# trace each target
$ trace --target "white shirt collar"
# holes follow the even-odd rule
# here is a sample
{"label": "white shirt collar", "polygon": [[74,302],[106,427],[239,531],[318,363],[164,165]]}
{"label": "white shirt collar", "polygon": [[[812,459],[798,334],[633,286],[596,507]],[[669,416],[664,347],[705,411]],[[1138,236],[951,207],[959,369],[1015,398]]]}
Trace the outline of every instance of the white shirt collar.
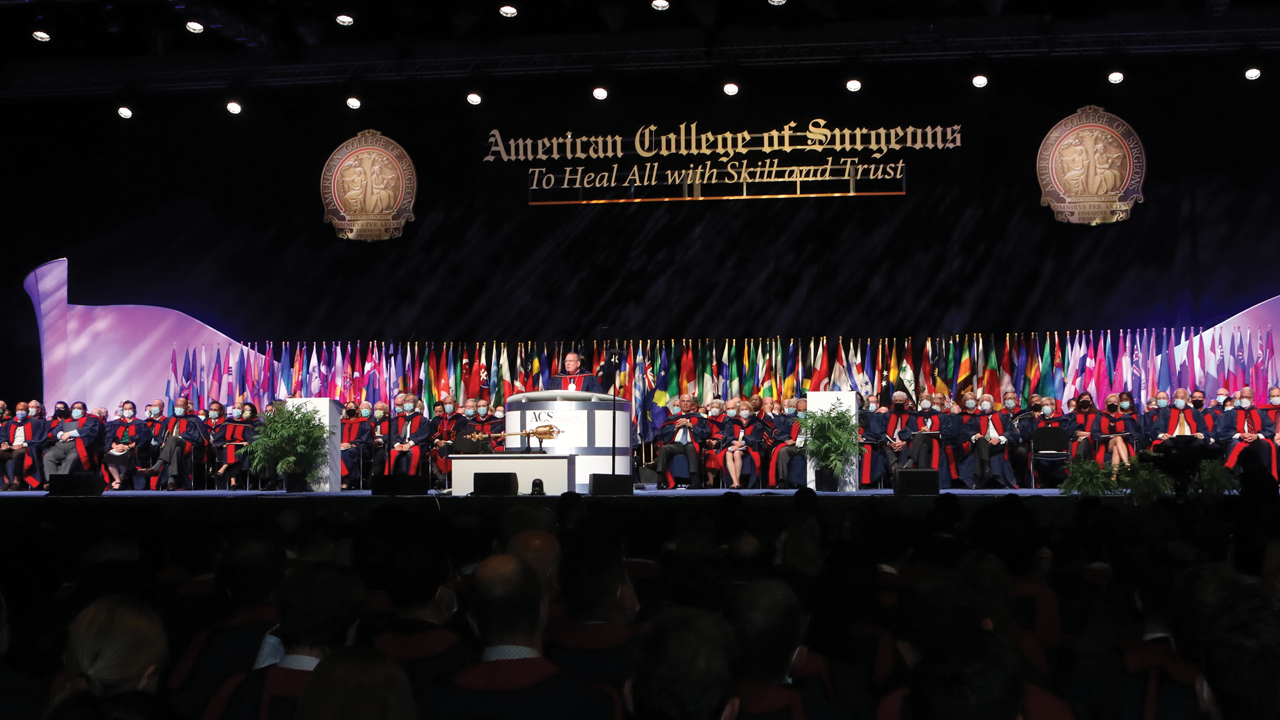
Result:
{"label": "white shirt collar", "polygon": [[275,666],[286,669],[309,671],[313,671],[321,659],[311,656],[288,654],[281,658]]}

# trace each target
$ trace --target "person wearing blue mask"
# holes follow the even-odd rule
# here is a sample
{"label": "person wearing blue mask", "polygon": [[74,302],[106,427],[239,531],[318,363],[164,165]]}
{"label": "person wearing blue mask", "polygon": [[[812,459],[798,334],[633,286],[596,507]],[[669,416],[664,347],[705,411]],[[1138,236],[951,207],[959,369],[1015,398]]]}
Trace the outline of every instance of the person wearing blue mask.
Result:
{"label": "person wearing blue mask", "polygon": [[32,416],[29,412],[29,403],[17,402],[14,417],[0,426],[0,465],[3,469],[4,490],[21,490],[25,487],[35,488],[40,485],[39,472],[40,466],[39,453],[49,442],[49,424],[47,420]]}
{"label": "person wearing blue mask", "polygon": [[[1028,437],[1034,442],[1034,436],[1037,431],[1050,428],[1060,431],[1069,438],[1074,435],[1076,428],[1074,420],[1071,416],[1061,414],[1056,399],[1048,396],[1040,398],[1039,413]],[[1066,462],[1056,459],[1041,458],[1033,458],[1033,473],[1040,487],[1056,487],[1065,478]]]}
{"label": "person wearing blue mask", "polygon": [[1175,389],[1172,404],[1163,398],[1165,404],[1161,406],[1162,399],[1158,394],[1157,399],[1158,408],[1151,425],[1146,429],[1152,450],[1156,449],[1165,442],[1174,437],[1189,437],[1193,440],[1181,441],[1191,445],[1203,445],[1207,430],[1201,413],[1189,404],[1189,392],[1184,388]]}
{"label": "person wearing blue mask", "polygon": [[1169,406],[1169,396],[1167,392],[1163,391],[1159,391],[1149,402],[1149,406],[1144,415],[1144,426],[1150,436],[1150,429],[1154,427],[1155,420],[1159,411]]}
{"label": "person wearing blue mask", "polygon": [[347,402],[341,422],[340,457],[341,490],[356,489],[362,486],[365,468],[369,467],[374,438],[374,430],[370,418],[372,407],[368,402],[359,407],[354,400]]}
{"label": "person wearing blue mask", "polygon": [[474,405],[474,414],[467,416],[467,428],[464,435],[481,434],[489,437],[479,441],[479,452],[500,452],[504,449],[503,438],[499,436],[505,432],[505,420],[496,417],[491,411],[489,401],[485,400],[468,400],[468,406]]}
{"label": "person wearing blue mask", "polygon": [[388,475],[401,474],[414,476],[419,475],[423,446],[430,447],[431,429],[432,423],[419,412],[416,407],[418,397],[407,393],[403,398],[399,414],[391,421],[389,436],[387,442],[391,444],[386,471]]}
{"label": "person wearing blue mask", "polygon": [[209,440],[206,427],[191,411],[191,403],[185,398],[178,398],[174,403],[173,415],[162,430],[164,439],[157,453],[156,462],[145,473],[150,476],[159,477],[163,480],[163,487],[169,490],[193,490],[192,472],[196,449],[205,447]]}
{"label": "person wearing blue mask", "polygon": [[55,474],[67,474],[78,468],[84,471],[93,471],[98,461],[93,452],[97,440],[102,430],[101,423],[97,417],[88,413],[85,403],[77,401],[71,405],[68,417],[63,417],[50,429],[55,442],[44,454],[43,463],[46,479]]}
{"label": "person wearing blue mask", "polygon": [[792,460],[804,455],[803,447],[804,441],[802,426],[799,419],[807,414],[807,401],[803,399],[790,398],[784,401],[784,415],[775,419],[774,436],[776,447],[770,468],[769,486],[785,488],[796,487],[805,484],[805,476],[795,477],[795,473],[800,471],[799,464],[792,468]]}
{"label": "person wearing blue mask", "polygon": [[1243,452],[1254,452],[1275,479],[1277,472],[1276,446],[1274,442],[1274,426],[1268,414],[1253,404],[1254,392],[1252,387],[1246,386],[1238,392],[1239,396],[1231,408],[1223,413],[1216,430],[1217,439],[1227,451],[1226,467],[1234,470]]}

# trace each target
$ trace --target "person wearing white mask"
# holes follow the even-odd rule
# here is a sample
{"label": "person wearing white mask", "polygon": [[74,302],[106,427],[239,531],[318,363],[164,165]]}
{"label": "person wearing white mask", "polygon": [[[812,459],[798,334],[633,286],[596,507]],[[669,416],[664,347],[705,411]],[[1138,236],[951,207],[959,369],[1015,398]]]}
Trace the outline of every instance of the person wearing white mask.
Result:
{"label": "person wearing white mask", "polygon": [[[1015,424],[1011,415],[995,411],[993,395],[983,394],[980,399],[974,398],[972,393],[966,393],[963,400],[966,410],[962,415],[962,423],[959,435],[961,439],[956,451],[960,458],[957,463],[957,471],[960,481],[971,488],[980,489],[992,484],[1015,489],[1017,485],[1007,454],[1013,441],[1018,438]],[[976,408],[970,407],[976,401]]]}
{"label": "person wearing white mask", "polygon": [[122,489],[126,480],[132,475],[131,490],[145,490],[147,483],[146,477],[132,473],[138,464],[137,459],[137,447],[146,446],[150,439],[147,423],[136,416],[136,404],[127,400],[121,404],[120,418],[106,425],[104,434],[105,444],[105,452],[103,456],[103,466],[109,480],[111,489],[118,490]]}
{"label": "person wearing white mask", "polygon": [[341,423],[340,456],[341,488],[344,490],[360,488],[370,466],[371,451],[374,439],[374,430],[371,422],[372,406],[367,402],[359,405],[354,401],[349,401]]}
{"label": "person wearing white mask", "polygon": [[706,485],[714,487],[716,479],[724,472],[723,457],[719,452],[722,446],[723,433],[725,425],[729,417],[736,417],[738,413],[739,401],[732,398],[726,401],[714,398],[705,405],[706,411],[705,419],[710,430],[710,437],[701,444],[703,468],[706,474]]}
{"label": "person wearing white mask", "polygon": [[51,433],[55,440],[54,445],[45,451],[43,462],[46,481],[51,475],[70,473],[78,467],[84,471],[94,471],[97,460],[94,456],[95,445],[103,429],[98,417],[87,413],[87,407],[85,403],[77,401],[70,406],[70,416],[59,420],[51,429]]}
{"label": "person wearing white mask", "polygon": [[748,400],[730,401],[730,408],[737,406],[733,416],[727,417],[722,426],[723,434],[722,447],[716,454],[731,481],[730,489],[740,489],[743,476],[750,476],[756,479],[753,485],[759,486],[759,446],[763,431],[763,424],[755,415]]}
{"label": "person wearing white mask", "polygon": [[[952,461],[953,459],[946,449],[954,437],[953,430],[961,426],[959,419],[945,413],[936,406],[937,396],[922,395],[917,410],[912,413],[910,427],[912,432],[908,454],[911,466],[917,469],[932,469],[938,472],[940,487],[948,489],[957,478]],[[972,393],[965,393],[959,406],[963,407],[966,400],[973,401],[976,408],[976,396]],[[895,392],[895,405],[898,396]]]}
{"label": "person wearing white mask", "polygon": [[444,415],[432,418],[430,422],[430,437],[434,446],[435,461],[431,467],[432,474],[436,479],[437,486],[446,479],[451,470],[451,462],[448,457],[451,451],[451,444],[466,430],[467,418],[458,406],[455,397],[446,393],[440,399],[444,406]]}
{"label": "person wearing white mask", "polygon": [[1274,477],[1277,473],[1276,456],[1276,445],[1272,441],[1274,437],[1274,427],[1268,414],[1253,404],[1254,390],[1247,386],[1240,390],[1232,408],[1224,412],[1216,429],[1217,440],[1227,451],[1226,468],[1235,469],[1243,452],[1255,452]]}
{"label": "person wearing white mask", "polygon": [[403,475],[416,476],[420,474],[423,445],[430,447],[431,427],[432,423],[417,410],[417,396],[406,393],[401,400],[400,414],[393,418],[386,441],[391,445],[386,470],[387,475]]}

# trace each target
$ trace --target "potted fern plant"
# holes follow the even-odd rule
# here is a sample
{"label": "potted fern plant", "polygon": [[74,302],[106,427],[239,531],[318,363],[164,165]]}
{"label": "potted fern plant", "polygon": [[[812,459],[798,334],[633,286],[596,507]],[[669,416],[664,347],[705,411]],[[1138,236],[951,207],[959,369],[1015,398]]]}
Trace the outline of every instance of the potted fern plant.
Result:
{"label": "potted fern plant", "polygon": [[815,463],[818,489],[827,490],[852,491],[856,489],[857,482],[854,459],[864,451],[858,436],[858,420],[851,408],[843,407],[839,400],[828,410],[809,411],[806,417],[798,420],[806,439],[804,447],[806,457]]}
{"label": "potted fern plant", "polygon": [[264,423],[258,429],[254,438],[246,447],[252,471],[260,475],[276,473],[283,479],[287,492],[304,492],[310,489],[310,482],[315,479],[318,471],[328,461],[328,443],[331,432],[315,410],[298,407],[289,407],[285,402],[276,403],[272,416],[264,416]]}

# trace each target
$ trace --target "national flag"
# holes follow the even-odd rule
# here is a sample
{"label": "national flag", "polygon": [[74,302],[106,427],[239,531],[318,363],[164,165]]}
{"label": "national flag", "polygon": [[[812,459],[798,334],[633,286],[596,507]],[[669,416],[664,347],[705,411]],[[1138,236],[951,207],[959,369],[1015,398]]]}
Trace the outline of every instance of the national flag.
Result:
{"label": "national flag", "polygon": [[1039,387],[1041,372],[1040,347],[1037,335],[1033,332],[1027,349],[1028,361],[1023,395],[1029,397],[1034,394],[1040,395]]}
{"label": "national flag", "polygon": [[684,340],[679,365],[679,381],[680,391],[677,396],[694,392],[696,388],[697,377],[692,344],[689,340]]}
{"label": "national flag", "polygon": [[796,383],[797,391],[797,397],[805,397],[810,386],[809,370],[813,367],[814,345],[813,339],[811,337],[809,349],[806,357],[803,351],[803,344],[801,344],[800,351],[800,357],[797,363],[797,379]]}
{"label": "national flag", "polygon": [[[546,352],[546,345],[544,345],[539,359],[538,386],[539,390],[546,390],[549,386],[552,373],[548,363]],[[615,380],[615,390],[617,386]]]}
{"label": "national flag", "polygon": [[776,351],[776,347],[771,343],[769,343],[769,349],[762,362],[762,377],[760,393],[764,398],[776,398],[779,394],[779,390],[776,384],[776,377],[774,361]]}
{"label": "national flag", "polygon": [[739,371],[739,365],[736,350],[736,339],[732,344],[726,343],[726,354],[727,362],[721,367],[726,367],[727,375],[725,383],[727,388],[726,392],[722,397],[727,400],[736,400],[742,397],[741,377]]}
{"label": "national flag", "polygon": [[[714,347],[708,340],[705,344],[700,342],[700,366],[702,371],[701,380],[701,404],[709,403],[715,397],[717,390],[717,384],[715,376],[716,359],[714,355]],[[741,392],[739,387],[737,391]]]}
{"label": "national flag", "polygon": [[819,342],[814,359],[813,371],[809,383],[809,389],[813,391],[831,391],[831,376],[827,358],[826,339],[824,335]]}
{"label": "national flag", "polygon": [[966,391],[972,389],[973,381],[972,358],[970,352],[970,340],[966,338],[960,351],[961,353],[957,362],[956,367],[955,394],[957,399]]}
{"label": "national flag", "polygon": [[1006,339],[1001,356],[999,368],[999,379],[1000,397],[1002,398],[1005,393],[1015,392],[1013,382],[1013,362],[1011,358],[1010,335],[1006,333]]}
{"label": "national flag", "polygon": [[1139,406],[1145,407],[1146,368],[1144,354],[1145,328],[1140,336],[1135,332],[1132,343],[1130,377],[1129,388]]}
{"label": "national flag", "polygon": [[1016,360],[1012,381],[1014,386],[1014,391],[1018,394],[1022,401],[1029,401],[1029,395],[1027,391],[1026,375],[1028,362],[1025,340],[1021,334],[1014,335],[1015,346],[1017,351]]}
{"label": "national flag", "polygon": [[798,389],[797,384],[798,377],[796,373],[797,357],[793,338],[789,345],[786,359],[785,372],[781,396],[783,400],[789,399],[795,397]]}
{"label": "national flag", "polygon": [[902,386],[905,390],[910,398],[916,399],[916,383],[915,374],[912,365],[913,358],[912,343],[912,338],[907,338],[898,374]]}
{"label": "national flag", "polygon": [[[993,335],[993,342],[988,346],[987,351],[983,385],[984,393],[993,395],[995,400],[999,401],[1001,394],[1000,390],[1001,386],[1000,366],[997,356],[995,337]],[[1058,360],[1058,367],[1061,368],[1061,359],[1059,355]],[[999,406],[998,402],[993,405]]]}
{"label": "national flag", "polygon": [[1174,370],[1172,366],[1174,360],[1173,353],[1169,350],[1172,346],[1172,342],[1169,337],[1169,329],[1165,328],[1163,332],[1161,344],[1162,355],[1157,383],[1158,391],[1162,391],[1169,392],[1172,382],[1172,377]]}
{"label": "national flag", "polygon": [[1131,376],[1132,362],[1132,341],[1128,332],[1122,330],[1119,334],[1119,348],[1117,354],[1117,369],[1115,381],[1117,392],[1124,391],[1132,392]]}

